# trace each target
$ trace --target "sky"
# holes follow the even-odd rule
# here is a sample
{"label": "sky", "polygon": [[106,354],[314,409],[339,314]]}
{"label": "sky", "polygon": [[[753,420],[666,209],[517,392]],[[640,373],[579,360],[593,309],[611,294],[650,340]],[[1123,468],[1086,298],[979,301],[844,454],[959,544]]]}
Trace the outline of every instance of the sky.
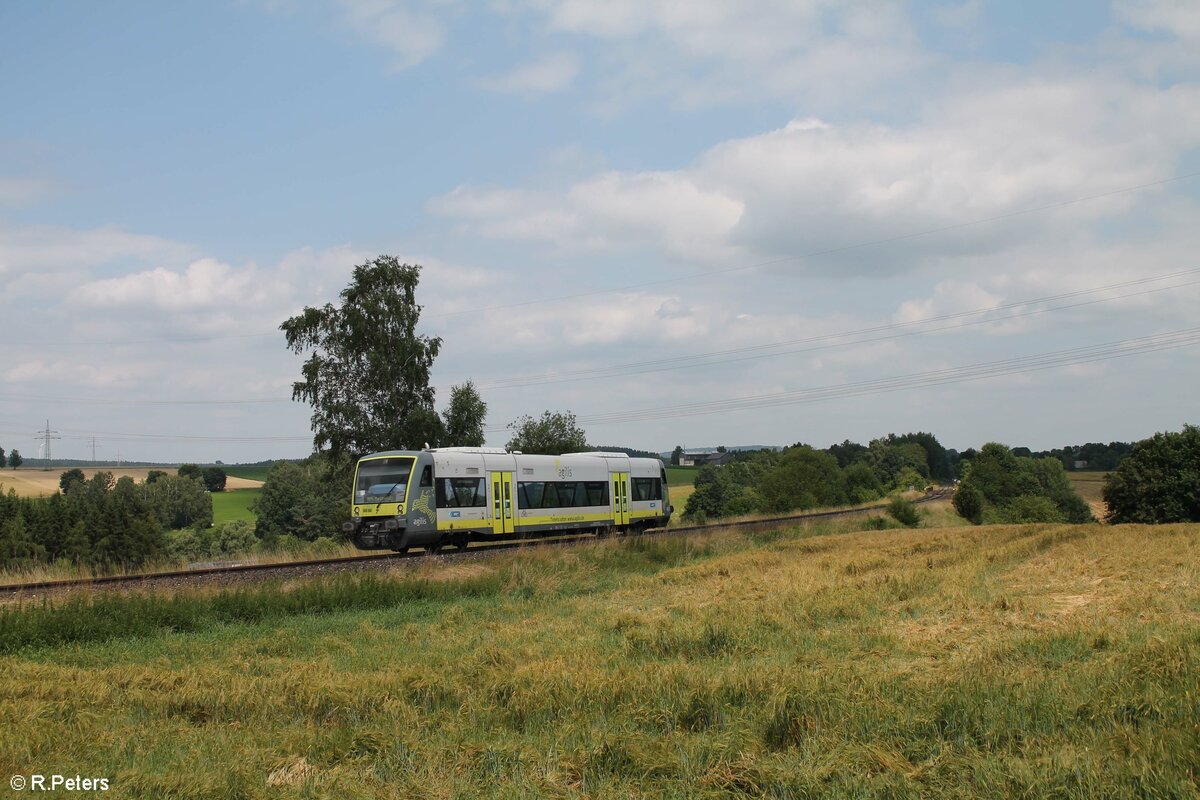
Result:
{"label": "sky", "polygon": [[444,339],[432,376],[442,409],[452,386],[473,379],[488,406],[488,445],[504,446],[511,421],[547,410],[574,412],[592,444],[650,449],[855,441],[919,429],[960,450],[994,440],[1038,449],[1094,441],[1133,440],[1200,421],[1200,4],[1185,0],[904,2],[597,0],[275,0],[0,3],[0,446],[37,458],[47,423],[54,457],[162,462],[243,462],[304,456],[312,450],[309,407],[290,398],[303,358],[288,351],[278,325],[303,308],[337,301],[355,266],[383,253],[420,266],[421,332]]}

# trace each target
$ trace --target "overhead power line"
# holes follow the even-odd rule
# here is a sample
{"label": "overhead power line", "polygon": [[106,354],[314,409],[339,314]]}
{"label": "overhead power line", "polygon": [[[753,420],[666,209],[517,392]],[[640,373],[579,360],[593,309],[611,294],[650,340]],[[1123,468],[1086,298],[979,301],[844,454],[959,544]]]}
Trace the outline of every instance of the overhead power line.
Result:
{"label": "overhead power line", "polygon": [[[782,392],[642,409],[636,409],[578,417],[578,423],[592,426],[644,421],[818,402],[980,380],[1078,365],[1157,352],[1200,344],[1200,327],[1196,327],[1104,343],[905,375],[819,387],[810,387]],[[74,431],[64,430],[64,438],[87,440],[97,433],[109,440],[156,442],[281,443],[311,441],[311,436],[209,436],[181,434],[153,434],[124,432]],[[506,431],[502,426],[484,429],[490,433]]]}
{"label": "overhead power line", "polygon": [[[477,383],[477,389],[488,390],[525,387],[717,365],[864,344],[973,326],[999,323],[1034,316],[1200,285],[1200,281],[1192,281],[1064,305],[1033,309],[1000,316],[987,316],[1002,311],[1177,277],[1200,273],[1199,268],[1055,295],[964,311],[834,333],[675,357],[535,375],[516,376]],[[960,320],[952,325],[911,330],[934,322]],[[885,334],[868,338],[853,338],[872,333]],[[803,344],[816,345],[797,349],[791,346]],[[966,318],[985,316],[982,320]]]}
{"label": "overhead power line", "polygon": [[[757,359],[778,357],[866,344],[963,328],[997,323],[1200,285],[1200,281],[1188,281],[1074,303],[1033,309],[997,316],[997,312],[1009,311],[1056,301],[1200,274],[1200,267],[1056,294],[931,316],[905,322],[887,323],[839,332],[687,355],[536,375],[517,376],[477,382],[476,387],[481,390],[498,390],[645,374],[689,368],[709,367]],[[292,404],[292,398],[166,399],[128,398],[88,398],[16,393],[2,393],[0,398],[20,401],[53,402],[71,405],[143,406],[207,406]],[[937,322],[953,323],[937,327],[921,327]],[[446,391],[448,385],[435,387]]]}
{"label": "overhead power line", "polygon": [[[579,424],[596,425],[645,421],[815,402],[999,377],[1138,355],[1200,344],[1200,327],[1020,357],[906,375],[820,387],[813,387],[767,394],[617,412],[579,417]],[[505,429],[493,428],[488,432],[497,432]]]}

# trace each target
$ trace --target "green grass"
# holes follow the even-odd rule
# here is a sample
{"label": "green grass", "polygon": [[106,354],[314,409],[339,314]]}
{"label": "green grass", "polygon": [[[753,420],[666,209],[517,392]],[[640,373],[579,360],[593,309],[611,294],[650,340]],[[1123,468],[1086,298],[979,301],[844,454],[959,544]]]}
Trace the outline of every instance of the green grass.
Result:
{"label": "green grass", "polygon": [[235,466],[224,466],[223,468],[228,476],[260,481],[265,481],[268,473],[271,468],[269,465],[245,466],[233,465]]}
{"label": "green grass", "polygon": [[249,507],[253,500],[261,494],[262,489],[238,489],[212,493],[214,524],[235,520],[241,520],[256,521],[256,517]]}
{"label": "green grass", "polygon": [[679,486],[690,486],[694,485],[695,479],[701,468],[695,467],[666,466],[668,486],[672,487]]}
{"label": "green grass", "polygon": [[1011,526],[861,531],[841,522],[761,534],[726,533],[686,539],[631,538],[566,550],[539,550],[472,563],[424,563],[416,572],[221,592],[54,601],[0,614],[1,775],[49,763],[59,773],[109,776],[119,797],[275,798],[976,797],[1196,797],[1200,725],[1200,526]]}

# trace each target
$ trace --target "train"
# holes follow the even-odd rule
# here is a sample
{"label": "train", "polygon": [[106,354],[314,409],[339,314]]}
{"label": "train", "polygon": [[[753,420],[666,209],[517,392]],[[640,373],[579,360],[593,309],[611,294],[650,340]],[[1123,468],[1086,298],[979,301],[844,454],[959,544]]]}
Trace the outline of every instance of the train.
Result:
{"label": "train", "polygon": [[355,468],[349,520],[342,526],[358,549],[406,551],[416,546],[433,553],[447,546],[466,548],[470,542],[506,539],[560,532],[588,531],[603,535],[612,532],[631,532],[667,525],[672,514],[665,467],[661,459],[632,457],[620,452],[586,452],[549,456],[478,447],[445,447],[416,451],[402,450],[373,453],[359,458]]}

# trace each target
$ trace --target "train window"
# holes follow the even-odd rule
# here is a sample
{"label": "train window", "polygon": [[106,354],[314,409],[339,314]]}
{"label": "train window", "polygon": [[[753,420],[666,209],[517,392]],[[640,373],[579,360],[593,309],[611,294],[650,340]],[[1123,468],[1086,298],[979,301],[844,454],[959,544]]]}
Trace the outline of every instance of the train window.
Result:
{"label": "train window", "polygon": [[585,485],[589,506],[600,506],[608,504],[608,486],[606,481],[590,481],[583,484]]}
{"label": "train window", "polygon": [[357,473],[355,488],[355,503],[403,502],[413,462],[413,458],[380,458],[360,461]]}
{"label": "train window", "polygon": [[543,482],[520,482],[518,487],[521,493],[520,502],[521,508],[541,508],[545,485]]}
{"label": "train window", "polygon": [[423,470],[419,484],[420,487],[433,487],[432,470],[432,465],[426,465]]}
{"label": "train window", "polygon": [[632,478],[632,500],[639,501],[643,501],[658,500],[662,499],[661,494],[661,483],[659,478]]}
{"label": "train window", "polygon": [[436,505],[440,508],[457,508],[480,507],[486,506],[486,491],[484,479],[480,478],[443,478],[436,481]]}
{"label": "train window", "polygon": [[519,501],[519,507],[525,509],[566,508],[608,505],[608,488],[606,482],[598,481],[579,482],[569,481],[567,482],[518,482],[517,489]]}

